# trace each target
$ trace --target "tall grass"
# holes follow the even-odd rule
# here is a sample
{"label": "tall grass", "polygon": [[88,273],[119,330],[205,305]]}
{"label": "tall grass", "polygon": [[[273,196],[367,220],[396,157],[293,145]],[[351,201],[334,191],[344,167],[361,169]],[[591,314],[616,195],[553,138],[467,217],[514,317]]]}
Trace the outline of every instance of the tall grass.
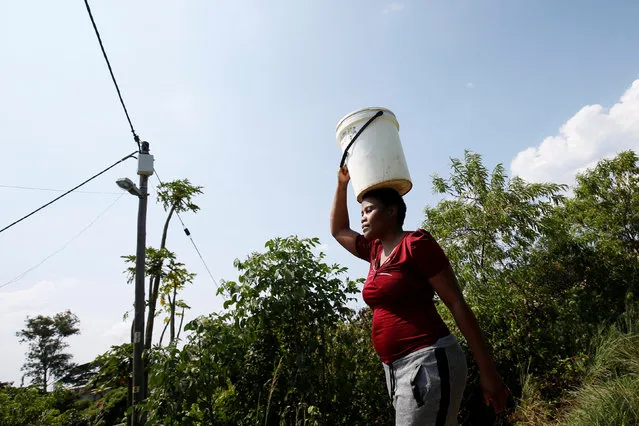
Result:
{"label": "tall grass", "polygon": [[541,382],[529,372],[525,372],[522,376],[521,380],[522,386],[522,393],[521,397],[518,401],[517,408],[511,420],[515,424],[519,426],[527,426],[548,425],[552,423],[552,408],[550,403],[543,399],[541,389]]}
{"label": "tall grass", "polygon": [[637,326],[639,322],[628,319],[624,326],[617,326],[611,328],[594,340],[595,346],[593,359],[582,385],[576,394],[572,407],[562,423],[568,426],[622,426],[639,425],[639,330]]}
{"label": "tall grass", "polygon": [[592,346],[590,352],[593,356],[585,369],[581,384],[569,399],[553,403],[544,399],[541,392],[542,382],[527,371],[521,377],[522,394],[509,421],[519,426],[563,425],[570,426],[639,426],[639,311],[627,305],[627,311],[617,325],[601,330],[592,340]]}

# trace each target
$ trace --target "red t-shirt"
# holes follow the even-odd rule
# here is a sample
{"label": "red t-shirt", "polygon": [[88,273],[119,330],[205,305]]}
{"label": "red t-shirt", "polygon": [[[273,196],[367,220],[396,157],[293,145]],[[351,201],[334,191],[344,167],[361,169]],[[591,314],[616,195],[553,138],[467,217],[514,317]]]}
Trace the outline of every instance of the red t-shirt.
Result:
{"label": "red t-shirt", "polygon": [[372,336],[374,348],[384,363],[389,363],[414,351],[433,344],[440,338],[451,334],[436,310],[433,300],[434,291],[427,280],[449,266],[449,261],[441,248],[431,235],[423,230],[407,232],[384,264],[380,266],[380,258],[383,248],[380,239],[369,243],[361,234],[357,239],[356,246],[359,257],[370,262],[371,266],[362,293],[364,301],[373,309]]}

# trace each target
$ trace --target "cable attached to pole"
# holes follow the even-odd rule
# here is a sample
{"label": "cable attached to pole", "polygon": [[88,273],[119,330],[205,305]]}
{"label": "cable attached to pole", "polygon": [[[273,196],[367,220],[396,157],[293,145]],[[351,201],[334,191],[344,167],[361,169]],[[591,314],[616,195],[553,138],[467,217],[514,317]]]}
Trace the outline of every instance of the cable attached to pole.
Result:
{"label": "cable attached to pole", "polygon": [[139,136],[135,132],[132,122],[125,104],[109,60],[104,47],[101,37],[93,16],[89,5],[87,0],[84,1],[84,2],[100,46],[103,56],[105,60],[113,82],[115,86],[116,91],[125,114],[135,141],[138,146],[138,151],[141,151],[140,140]]}
{"label": "cable attached to pole", "polygon": [[50,205],[74,191],[94,179],[103,174],[125,160],[131,158],[138,152],[134,150],[134,152],[119,160],[110,166],[98,173],[92,176],[73,188],[65,192],[59,196],[35,210],[6,226],[0,230],[0,234],[1,233],[17,224]]}

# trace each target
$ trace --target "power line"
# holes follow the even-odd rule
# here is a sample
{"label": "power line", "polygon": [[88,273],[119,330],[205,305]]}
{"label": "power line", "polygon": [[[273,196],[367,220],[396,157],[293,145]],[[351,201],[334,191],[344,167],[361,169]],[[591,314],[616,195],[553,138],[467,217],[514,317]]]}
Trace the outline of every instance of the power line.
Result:
{"label": "power line", "polygon": [[95,222],[99,219],[119,201],[125,193],[123,191],[113,202],[94,219],[78,233],[57,250],[47,256],[38,263],[15,277],[9,281],[1,285],[0,284],[0,288],[7,286],[20,280],[30,272],[34,270],[40,266],[52,257],[62,251],[78,238],[91,227],[95,224]]}
{"label": "power line", "polygon": [[98,173],[92,176],[73,188],[65,192],[51,201],[47,203],[35,210],[1,229],[0,228],[0,233],[1,233],[15,225],[20,222],[26,219],[34,214],[50,205],[62,198],[99,176],[106,172],[120,163],[131,157],[138,152],[136,151],[119,160],[110,166]]}
{"label": "power line", "polygon": [[[89,5],[87,0],[85,0],[85,4],[101,49],[117,92],[119,98],[135,140],[138,145],[138,149],[140,149],[140,140],[133,127],[132,123],[122,96],[107,55],[102,42],[100,34],[94,19]],[[184,224],[178,212],[176,214],[182,224],[184,232],[190,239],[212,280],[216,286],[218,285],[193,239],[188,229]],[[159,182],[162,183],[162,182],[155,170],[155,174]]]}
{"label": "power line", "polygon": [[210,277],[216,286],[217,287],[218,285],[202,255],[193,239],[191,234],[190,232],[182,220],[180,215],[181,214],[177,213],[176,214],[182,225],[185,233],[189,238],[198,255],[202,262]]}
{"label": "power line", "polygon": [[106,52],[98,29],[94,19],[89,5],[87,0],[84,1],[84,2],[96,35],[104,58],[105,60],[120,101],[128,122],[135,141],[138,146],[138,151],[141,151],[140,142],[140,138],[136,133],[133,126],[132,122],[120,91],[119,86],[116,79]]}
{"label": "power line", "polygon": [[[217,282],[213,276],[206,262],[198,248],[189,230],[184,223],[178,211],[176,215],[181,223],[185,234],[190,240],[197,253],[209,275],[211,279],[217,288],[219,286]],[[164,184],[163,183],[158,174],[154,168],[154,173],[156,177],[160,184]]]}
{"label": "power line", "polygon": [[[65,190],[61,189],[44,188],[36,187],[30,187],[10,185],[4,185],[0,184],[0,187],[5,188],[13,189],[28,190],[42,191],[53,192],[62,192]],[[121,194],[119,192],[113,192],[91,191],[74,191],[77,193],[92,194],[115,195]]]}

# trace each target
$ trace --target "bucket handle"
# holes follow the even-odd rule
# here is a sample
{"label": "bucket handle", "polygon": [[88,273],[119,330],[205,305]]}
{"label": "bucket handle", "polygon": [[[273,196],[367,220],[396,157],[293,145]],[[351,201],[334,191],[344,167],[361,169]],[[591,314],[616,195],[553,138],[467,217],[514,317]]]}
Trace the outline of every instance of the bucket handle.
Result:
{"label": "bucket handle", "polygon": [[383,111],[381,109],[363,125],[351,140],[350,142],[344,151],[340,164],[340,169],[344,167],[345,161],[347,157],[349,149],[358,138],[365,129],[377,118],[383,115]]}

